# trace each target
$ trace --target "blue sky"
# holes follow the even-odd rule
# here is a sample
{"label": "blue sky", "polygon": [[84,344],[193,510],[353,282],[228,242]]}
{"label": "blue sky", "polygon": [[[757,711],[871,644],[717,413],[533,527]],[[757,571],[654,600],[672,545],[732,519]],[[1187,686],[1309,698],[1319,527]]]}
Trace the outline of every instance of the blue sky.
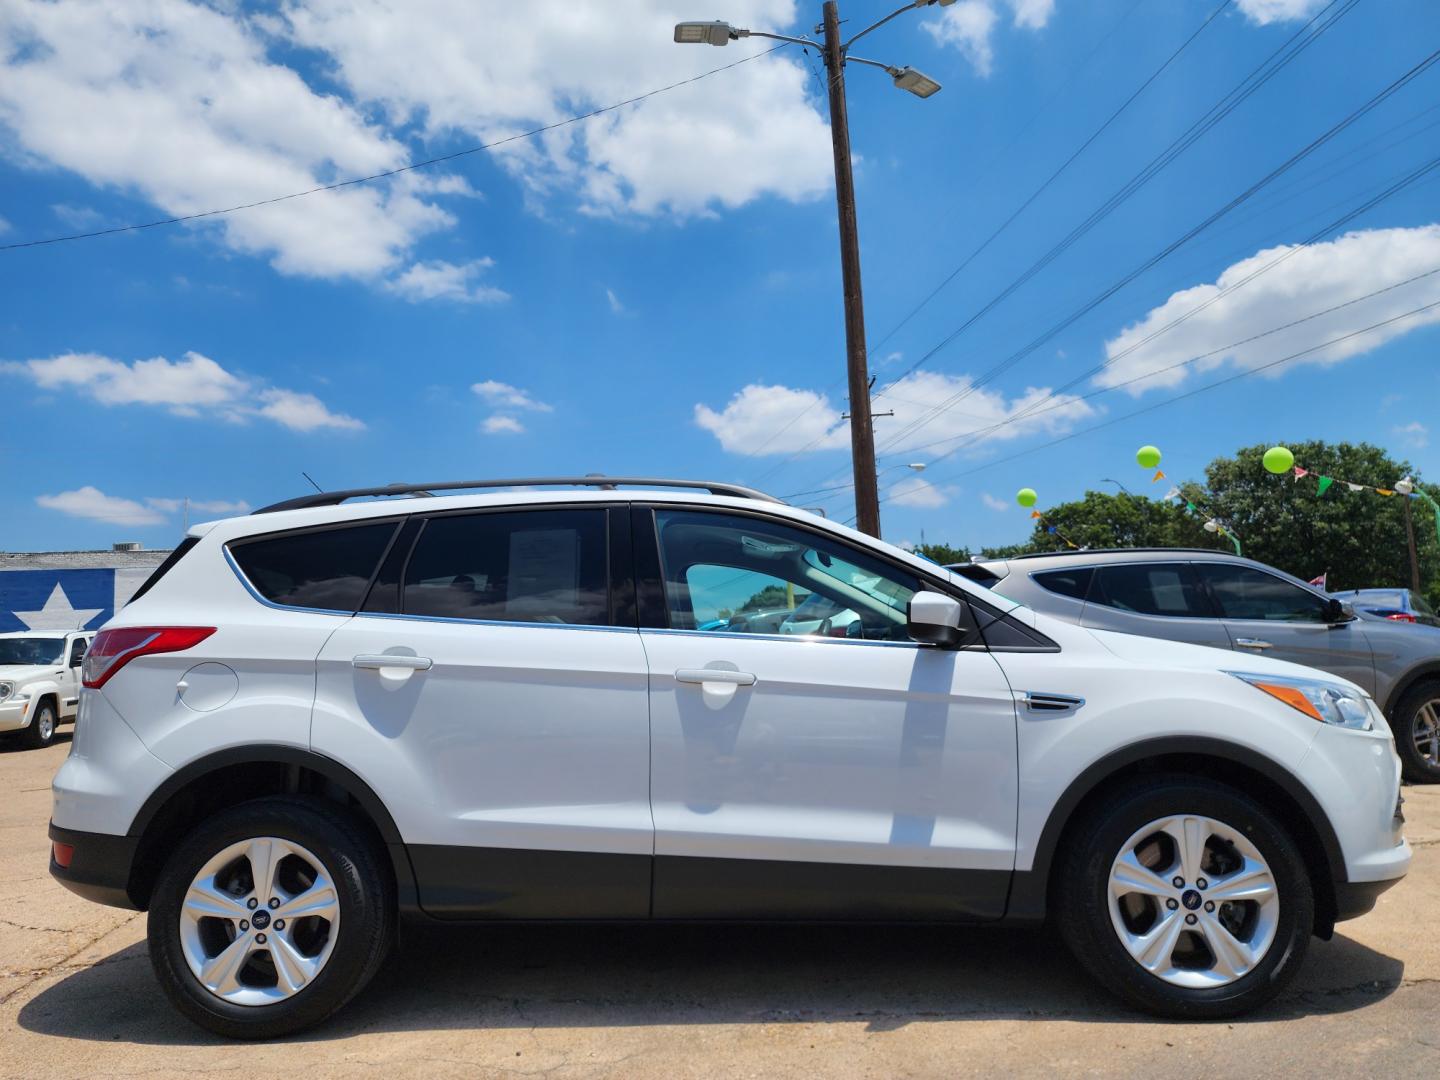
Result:
{"label": "blue sky", "polygon": [[[25,551],[175,541],[187,496],[196,520],[307,491],[301,469],[329,488],[406,480],[595,472],[666,474],[747,482],[849,518],[843,331],[828,135],[815,59],[788,48],[612,114],[389,180],[211,220],[0,253],[0,384],[9,406],[1,440],[0,549]],[[972,384],[1275,168],[1440,46],[1440,13],[1431,0],[1361,0],[1283,70],[1042,271],[909,374],[905,372],[1021,274],[1304,25],[1343,11],[1349,0],[1235,0],[1011,226],[898,331],[889,333],[1206,20],[1220,0],[964,0],[897,18],[856,52],[930,73],[945,89],[926,101],[897,91],[879,70],[850,68],[850,105],[876,409],[898,414],[877,421],[886,538],[978,545],[1020,541],[1030,528],[1012,493],[1033,485],[1047,504],[1117,480],[1150,493],[1134,448],[1156,442],[1171,477],[1198,477],[1208,460],[1246,444],[1315,438],[1375,441],[1434,477],[1440,307],[1440,273],[1352,302],[1440,266],[1439,169],[1307,248],[1295,246],[1435,156],[1440,140],[1440,65],[1427,71],[1207,230],[979,387]],[[249,202],[470,147],[638,94],[770,48],[751,39],[719,49],[670,43],[674,20],[719,17],[756,28],[803,34],[819,12],[786,1],[572,3],[338,3],[93,5],[11,4],[0,17],[0,245]],[[1316,345],[1307,357],[1050,447],[1043,444]],[[891,3],[849,0],[841,10],[855,27],[889,12]]]}

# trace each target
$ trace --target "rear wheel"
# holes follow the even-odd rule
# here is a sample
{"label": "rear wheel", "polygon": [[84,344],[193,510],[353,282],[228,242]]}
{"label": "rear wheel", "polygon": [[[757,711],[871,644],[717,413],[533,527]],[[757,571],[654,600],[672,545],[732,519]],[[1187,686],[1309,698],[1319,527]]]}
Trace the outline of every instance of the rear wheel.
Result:
{"label": "rear wheel", "polygon": [[29,726],[22,730],[21,740],[27,748],[37,749],[47,747],[54,742],[58,721],[56,708],[52,700],[48,698],[38,702]]}
{"label": "rear wheel", "polygon": [[395,925],[393,887],[373,843],[350,817],[323,801],[286,797],[245,802],[204,822],[180,845],[159,875],[149,915],[148,934],[152,964],[167,995],[186,1017],[212,1031],[235,1038],[270,1038],[297,1032],[323,1021],[363,988],[383,961]]}
{"label": "rear wheel", "polygon": [[1401,758],[1404,778],[1415,783],[1440,783],[1440,682],[1421,683],[1410,690],[1400,699],[1393,712],[1392,724],[1397,752]]}
{"label": "rear wheel", "polygon": [[1198,778],[1166,776],[1147,779],[1110,796],[1080,827],[1069,831],[1059,867],[1059,912],[1063,937],[1078,959],[1107,988],[1136,1007],[1164,1016],[1183,1019],[1219,1019],[1249,1011],[1277,994],[1300,967],[1314,924],[1313,890],[1301,854],[1278,821],[1260,805],[1228,786]]}

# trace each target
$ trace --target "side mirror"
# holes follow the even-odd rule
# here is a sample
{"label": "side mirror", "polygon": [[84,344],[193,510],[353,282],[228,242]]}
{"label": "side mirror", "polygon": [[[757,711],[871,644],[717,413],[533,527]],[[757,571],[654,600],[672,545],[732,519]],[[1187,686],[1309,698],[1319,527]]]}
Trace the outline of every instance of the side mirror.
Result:
{"label": "side mirror", "polygon": [[910,637],[918,642],[948,649],[957,648],[962,638],[961,625],[963,611],[960,601],[936,592],[923,591],[915,594],[911,599],[908,606],[907,627]]}
{"label": "side mirror", "polygon": [[1324,621],[1334,624],[1348,621],[1355,617],[1344,604],[1336,598],[1329,597],[1323,613]]}

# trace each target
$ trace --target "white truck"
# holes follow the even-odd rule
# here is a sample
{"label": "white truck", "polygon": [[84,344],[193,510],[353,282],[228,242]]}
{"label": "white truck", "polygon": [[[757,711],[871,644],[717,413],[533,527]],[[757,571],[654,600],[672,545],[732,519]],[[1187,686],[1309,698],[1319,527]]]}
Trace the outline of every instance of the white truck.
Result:
{"label": "white truck", "polygon": [[0,634],[0,736],[16,732],[26,747],[39,748],[52,744],[61,721],[73,721],[77,711],[80,687],[80,669],[86,651],[94,637],[94,631],[47,632],[24,631]]}

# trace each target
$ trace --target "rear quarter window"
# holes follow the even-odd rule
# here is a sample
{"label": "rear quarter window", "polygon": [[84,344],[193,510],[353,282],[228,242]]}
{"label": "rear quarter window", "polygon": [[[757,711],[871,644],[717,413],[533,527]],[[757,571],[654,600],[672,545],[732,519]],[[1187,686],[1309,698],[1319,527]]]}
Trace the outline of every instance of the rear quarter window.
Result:
{"label": "rear quarter window", "polygon": [[283,606],[351,612],[358,610],[383,555],[399,524],[395,521],[297,533],[231,543],[229,552],[253,588],[266,600]]}
{"label": "rear quarter window", "polygon": [[1033,580],[1047,591],[1081,601],[1086,600],[1094,574],[1094,568],[1078,568],[1039,572],[1032,575]]}

